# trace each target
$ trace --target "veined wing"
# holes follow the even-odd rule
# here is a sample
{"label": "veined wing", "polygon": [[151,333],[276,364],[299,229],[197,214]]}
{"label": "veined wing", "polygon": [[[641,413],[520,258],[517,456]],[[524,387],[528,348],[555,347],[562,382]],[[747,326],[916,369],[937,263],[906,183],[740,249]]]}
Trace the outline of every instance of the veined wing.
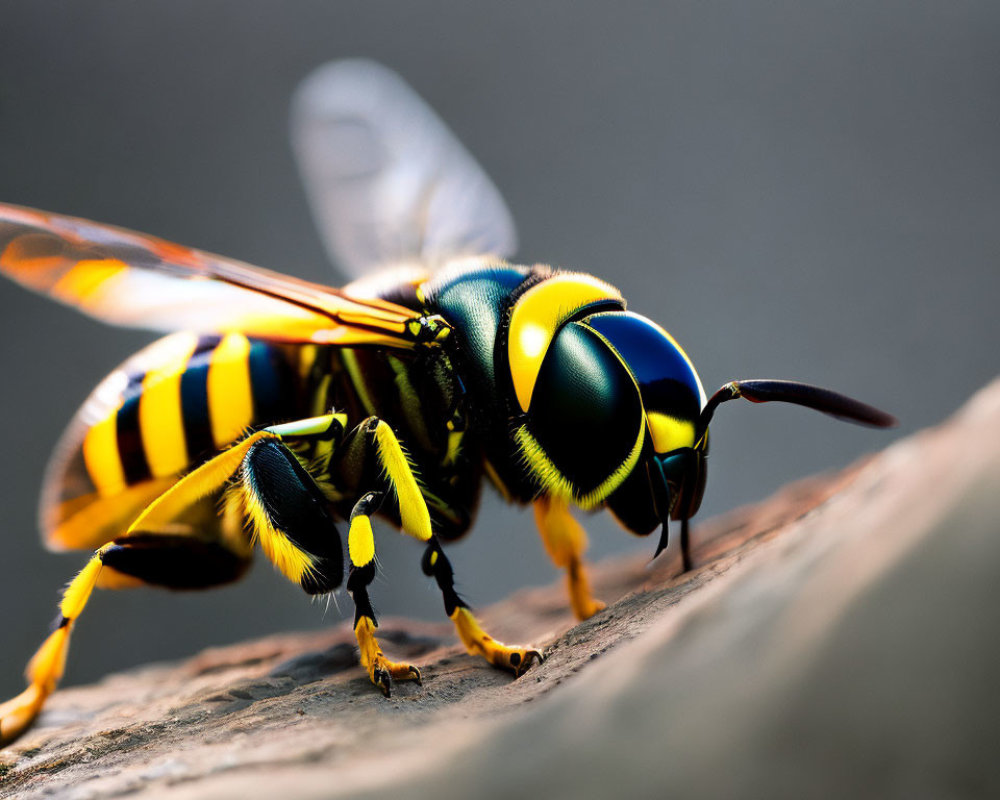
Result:
{"label": "veined wing", "polygon": [[340,291],[282,275],[138,233],[77,218],[0,203],[0,272],[20,283],[110,324],[166,331],[233,332],[279,341],[411,347],[421,331],[411,310],[384,301],[353,299]]}
{"label": "veined wing", "polygon": [[432,269],[455,258],[484,255],[511,256],[518,246],[514,222],[498,190],[464,147],[424,101],[394,72],[371,61],[347,60],[322,65],[301,84],[294,99],[291,120],[292,141],[313,214],[329,254],[351,277],[360,277],[379,267],[418,264]]}

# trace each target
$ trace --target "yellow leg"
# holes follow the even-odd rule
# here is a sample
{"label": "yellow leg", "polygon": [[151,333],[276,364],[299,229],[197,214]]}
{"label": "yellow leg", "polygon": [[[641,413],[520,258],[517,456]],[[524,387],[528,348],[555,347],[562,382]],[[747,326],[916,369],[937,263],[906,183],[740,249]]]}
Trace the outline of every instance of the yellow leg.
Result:
{"label": "yellow leg", "polygon": [[360,499],[352,511],[349,530],[348,547],[351,565],[347,588],[355,604],[356,612],[354,628],[359,647],[361,664],[366,669],[373,684],[379,687],[385,696],[390,696],[393,681],[413,680],[421,684],[421,676],[418,668],[409,664],[392,662],[385,657],[375,635],[377,625],[367,589],[375,574],[375,545],[370,516],[377,509],[382,497],[377,493],[369,493]]}
{"label": "yellow leg", "polygon": [[[538,650],[519,646],[507,646],[497,641],[484,631],[476,619],[455,592],[451,565],[433,534],[427,505],[406,454],[389,426],[373,417],[370,423],[380,461],[397,497],[402,525],[404,532],[428,544],[424,560],[424,573],[434,576],[444,596],[446,612],[454,623],[459,637],[470,653],[481,655],[494,665],[520,675],[535,661],[542,661],[542,655]],[[362,651],[362,662],[368,669],[373,681],[378,683],[370,666],[364,662],[366,645],[379,653],[373,634],[368,627],[359,628],[368,617],[374,626],[374,616],[368,604],[367,592],[361,593],[374,576],[374,565],[365,563],[366,558],[374,559],[374,543],[369,548],[370,524],[359,528],[355,539],[355,524],[368,519],[355,508],[350,535],[352,571],[347,583],[357,607],[356,632]],[[408,665],[393,665],[402,668],[416,670]],[[359,556],[355,560],[355,540]],[[364,509],[365,514],[374,512]]]}
{"label": "yellow leg", "polygon": [[494,666],[514,672],[518,677],[536,661],[540,663],[544,658],[539,650],[517,646],[508,646],[496,640],[484,631],[477,619],[467,607],[457,607],[450,616],[461,640],[470,654],[482,656]]}
{"label": "yellow leg", "polygon": [[567,505],[564,501],[548,497],[537,499],[534,505],[536,523],[546,549],[554,564],[567,570],[567,581],[571,606],[578,620],[585,620],[604,608],[606,604],[592,597],[582,557],[588,544],[586,533],[580,524],[573,518]]}
{"label": "yellow leg", "polygon": [[370,617],[361,616],[355,626],[355,634],[359,645],[361,665],[366,669],[373,684],[379,687],[387,698],[391,693],[392,681],[411,680],[421,684],[421,675],[418,668],[410,664],[393,662],[385,658],[375,635],[376,623]]}
{"label": "yellow leg", "polygon": [[72,627],[85,606],[99,578],[102,567],[102,555],[112,545],[107,545],[97,551],[85,567],[70,583],[64,593],[60,608],[61,618],[58,626],[47,638],[28,664],[25,674],[29,684],[23,692],[14,698],[0,705],[0,747],[8,745],[22,735],[36,718],[48,696],[54,691],[63,674]]}

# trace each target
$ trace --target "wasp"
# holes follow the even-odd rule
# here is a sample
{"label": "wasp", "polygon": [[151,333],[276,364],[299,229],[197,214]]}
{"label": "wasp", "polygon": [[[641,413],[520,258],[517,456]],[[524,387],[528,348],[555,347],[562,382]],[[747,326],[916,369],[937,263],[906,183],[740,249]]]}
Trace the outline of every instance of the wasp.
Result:
{"label": "wasp", "polygon": [[314,284],[119,228],[10,205],[0,205],[0,270],[14,281],[108,323],[170,332],[111,372],[84,403],[56,449],[45,478],[41,506],[42,538],[51,549],[92,549],[93,555],[62,595],[55,627],[27,666],[27,689],[0,707],[0,743],[10,743],[28,728],[63,674],[71,632],[94,590],[154,586],[178,590],[207,588],[239,579],[257,547],[285,577],[313,596],[331,593],[344,581],[345,555],[339,528],[347,529],[346,588],[355,606],[354,627],[363,668],[387,697],[395,681],[421,681],[417,666],[389,661],[381,650],[369,589],[377,570],[372,518],[377,515],[423,544],[422,569],[440,588],[446,612],[467,650],[518,676],[543,656],[535,647],[505,644],[488,635],[457,590],[443,545],[470,529],[483,483],[490,483],[508,502],[533,505],[540,536],[555,565],[566,570],[570,604],[580,620],[604,607],[591,593],[583,563],[587,536],[570,509],[608,509],[627,530],[643,536],[661,528],[657,554],[666,546],[669,521],[679,521],[683,568],[691,569],[687,523],[699,508],[705,487],[710,421],[719,404],[736,398],[794,403],[872,427],[894,424],[890,415],[829,390],[789,381],[737,379],[707,398],[695,368],[681,346],[657,323],[631,311],[616,287],[590,274],[506,262],[517,248],[515,227],[499,192],[441,121],[397,75],[369,61],[326,64],[304,82],[293,102],[292,135],[312,209],[331,255],[357,280],[340,290]]}

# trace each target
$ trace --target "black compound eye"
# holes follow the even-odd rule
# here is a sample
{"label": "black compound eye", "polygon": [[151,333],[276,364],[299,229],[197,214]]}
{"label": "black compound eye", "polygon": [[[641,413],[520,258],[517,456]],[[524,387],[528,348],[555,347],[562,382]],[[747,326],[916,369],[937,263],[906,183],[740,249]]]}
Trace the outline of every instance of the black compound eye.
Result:
{"label": "black compound eye", "polygon": [[560,472],[581,496],[597,488],[625,463],[636,447],[644,425],[642,406],[635,380],[620,359],[594,331],[579,323],[569,323],[561,328],[551,343],[538,375],[528,413],[528,429]]}

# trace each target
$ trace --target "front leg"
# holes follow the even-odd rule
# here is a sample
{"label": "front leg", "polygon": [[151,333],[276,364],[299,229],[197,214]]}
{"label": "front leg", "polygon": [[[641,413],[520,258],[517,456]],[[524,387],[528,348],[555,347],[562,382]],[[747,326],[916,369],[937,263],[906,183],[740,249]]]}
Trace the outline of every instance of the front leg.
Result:
{"label": "front leg", "polygon": [[534,507],[536,523],[547,552],[555,565],[566,569],[569,594],[572,609],[578,620],[586,620],[605,607],[605,603],[592,597],[583,559],[583,554],[587,546],[586,532],[571,514],[568,506],[564,501],[549,497],[542,497],[535,501]]}

